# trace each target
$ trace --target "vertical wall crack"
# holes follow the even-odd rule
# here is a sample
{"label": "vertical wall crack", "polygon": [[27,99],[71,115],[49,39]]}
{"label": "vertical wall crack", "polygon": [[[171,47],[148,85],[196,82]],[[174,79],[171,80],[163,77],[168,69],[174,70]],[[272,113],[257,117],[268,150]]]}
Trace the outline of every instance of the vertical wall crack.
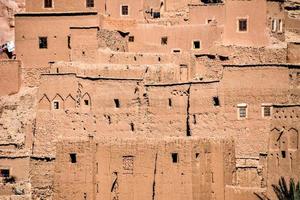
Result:
{"label": "vertical wall crack", "polygon": [[155,158],[154,173],[153,179],[152,194],[152,200],[155,200],[155,191],[156,181],[155,183],[156,178],[157,166],[157,155],[158,157],[157,152]]}
{"label": "vertical wall crack", "polygon": [[190,121],[190,112],[189,114],[190,106],[190,92],[191,84],[190,84],[188,89],[187,92],[187,109],[186,116],[187,114],[186,119],[186,136],[191,136]]}

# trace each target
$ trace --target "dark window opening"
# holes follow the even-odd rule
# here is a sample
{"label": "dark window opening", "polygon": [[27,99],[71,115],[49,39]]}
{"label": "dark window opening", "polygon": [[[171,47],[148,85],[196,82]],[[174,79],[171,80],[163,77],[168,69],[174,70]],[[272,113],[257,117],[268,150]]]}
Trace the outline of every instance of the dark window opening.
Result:
{"label": "dark window opening", "polygon": [[130,123],[131,131],[134,131],[135,130],[134,123]]}
{"label": "dark window opening", "polygon": [[89,104],[89,100],[84,100],[84,104],[88,106]]}
{"label": "dark window opening", "polygon": [[72,163],[76,163],[77,161],[76,153],[70,153],[70,162]]}
{"label": "dark window opening", "polygon": [[286,158],[286,151],[281,151],[282,157],[282,158]]}
{"label": "dark window opening", "polygon": [[195,153],[195,157],[197,160],[200,156],[200,153]]}
{"label": "dark window opening", "polygon": [[168,102],[169,107],[172,107],[172,99],[170,98],[169,97]]}
{"label": "dark window opening", "polygon": [[172,162],[174,163],[178,163],[178,153],[173,153],[171,154],[172,158]]}
{"label": "dark window opening", "polygon": [[128,11],[128,6],[126,5],[122,5],[121,10],[121,14],[125,16],[127,16],[129,12]]}
{"label": "dark window opening", "polygon": [[46,49],[48,45],[47,42],[47,37],[39,37],[39,48],[42,49]]}
{"label": "dark window opening", "polygon": [[83,193],[85,194],[82,196],[84,196],[84,200],[88,199],[87,198],[87,193]]}
{"label": "dark window opening", "polygon": [[120,108],[120,103],[119,99],[114,99],[115,106],[116,108]]}
{"label": "dark window opening", "polygon": [[220,102],[218,97],[216,96],[214,97],[213,98],[213,102],[214,106],[220,106]]}
{"label": "dark window opening", "polygon": [[85,55],[85,51],[82,51],[82,55],[84,56]]}
{"label": "dark window opening", "polygon": [[193,116],[193,124],[197,124],[197,119],[195,113]]}
{"label": "dark window opening", "polygon": [[180,53],[182,51],[179,49],[175,49],[174,48],[173,53]]}
{"label": "dark window opening", "polygon": [[128,41],[130,42],[134,42],[134,36],[129,36]]}
{"label": "dark window opening", "polygon": [[162,37],[161,40],[161,45],[167,45],[168,41],[168,37]]}
{"label": "dark window opening", "polygon": [[243,32],[247,31],[247,19],[239,19],[239,31]]}
{"label": "dark window opening", "polygon": [[200,41],[193,41],[193,49],[200,49],[201,45]]}
{"label": "dark window opening", "polygon": [[0,177],[10,177],[10,170],[8,169],[0,169]]}
{"label": "dark window opening", "polygon": [[44,8],[52,8],[52,0],[44,0]]}
{"label": "dark window opening", "polygon": [[67,36],[68,48],[69,49],[71,49],[71,36]]}
{"label": "dark window opening", "polygon": [[153,18],[160,18],[160,12],[153,12]]}
{"label": "dark window opening", "polygon": [[56,68],[56,73],[59,73],[59,68]]}
{"label": "dark window opening", "polygon": [[59,102],[58,101],[54,101],[53,104],[53,108],[57,110],[58,108],[59,110]]}
{"label": "dark window opening", "polygon": [[86,7],[94,7],[94,0],[86,0]]}

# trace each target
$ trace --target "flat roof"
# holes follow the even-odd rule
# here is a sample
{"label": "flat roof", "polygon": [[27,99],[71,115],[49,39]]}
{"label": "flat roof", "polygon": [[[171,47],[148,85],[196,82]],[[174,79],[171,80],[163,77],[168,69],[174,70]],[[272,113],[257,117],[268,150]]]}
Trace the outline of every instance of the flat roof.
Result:
{"label": "flat roof", "polygon": [[51,17],[52,16],[83,16],[92,15],[96,15],[99,13],[95,12],[26,12],[24,13],[19,13],[14,15],[17,17],[34,17],[47,16]]}

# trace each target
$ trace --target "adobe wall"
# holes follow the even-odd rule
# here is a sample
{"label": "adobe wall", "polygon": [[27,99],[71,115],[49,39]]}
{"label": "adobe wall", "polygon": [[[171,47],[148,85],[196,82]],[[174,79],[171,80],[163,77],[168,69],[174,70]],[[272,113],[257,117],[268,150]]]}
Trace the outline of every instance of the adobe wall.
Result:
{"label": "adobe wall", "polygon": [[[268,34],[266,30],[266,22],[267,18],[266,14],[267,6],[266,1],[257,0],[243,1],[227,0],[225,4],[225,8],[226,16],[224,28],[223,42],[225,45],[229,45],[234,44],[238,46],[250,46],[255,47],[264,46],[268,44]],[[238,32],[238,18],[244,18],[248,19],[248,30],[245,32]]]}
{"label": "adobe wall", "polygon": [[[286,22],[285,18],[285,14],[283,6],[284,6],[282,2],[277,2],[267,1],[267,27],[271,37],[273,37],[281,41],[285,41],[285,26]],[[276,30],[272,30],[272,20],[276,20]],[[281,19],[282,24],[280,28],[279,19],[280,21]],[[282,28],[281,32],[280,29],[281,28]]]}
{"label": "adobe wall", "polygon": [[223,4],[204,4],[206,5],[200,4],[193,4],[189,5],[189,23],[194,24],[208,24],[208,20],[213,20],[209,23],[215,23],[219,26],[220,26],[224,25],[225,21],[225,5]]}
{"label": "adobe wall", "polygon": [[[70,32],[69,28],[73,26],[98,26],[98,18],[96,13],[83,14],[77,13],[71,13],[69,17],[68,14],[62,14],[62,16],[56,16],[56,14],[50,14],[50,17],[46,14],[35,14],[20,14],[16,15],[16,52],[17,58],[22,60],[23,66],[25,68],[40,68],[49,66],[49,62],[56,61],[70,61],[70,51],[68,48],[68,36]],[[48,49],[39,49],[39,36],[48,37]]]}
{"label": "adobe wall", "polygon": [[300,142],[299,129],[300,129],[299,122],[300,108],[298,104],[290,105],[273,105],[273,114],[270,133],[269,140],[268,169],[268,187],[269,185],[268,196],[273,197],[274,195],[271,186],[273,184],[277,184],[281,176],[285,177],[287,182],[290,178],[294,178],[295,181],[299,181],[300,174],[299,163],[300,154],[299,147]]}
{"label": "adobe wall", "polygon": [[[129,28],[130,35],[134,36],[134,42],[128,43],[129,51],[132,52],[144,52],[167,53],[171,53],[173,49],[179,49],[184,52],[189,52],[193,53],[202,52],[207,52],[215,43],[221,39],[221,29],[214,25],[186,25],[166,26],[151,24],[141,24],[134,28]],[[195,40],[201,41],[201,45],[200,49],[193,49],[193,41]],[[161,43],[161,37],[168,37],[166,46]],[[147,38],[147,40],[143,39]]]}
{"label": "adobe wall", "polygon": [[[265,136],[269,133],[270,119],[262,117],[262,104],[267,103],[285,103],[289,101],[288,97],[289,91],[289,69],[285,67],[268,66],[254,67],[250,65],[251,66],[242,66],[238,67],[232,66],[225,67],[223,74],[222,83],[220,90],[221,94],[221,105],[223,105],[223,115],[225,119],[222,124],[222,127],[225,128],[224,133],[234,136],[234,138],[238,138],[236,145],[237,153],[239,155],[248,155],[257,156],[259,152],[267,152],[267,139]],[[243,120],[238,120],[237,105],[241,103],[247,104],[248,114],[247,119]]]}
{"label": "adobe wall", "polygon": [[288,43],[287,50],[287,61],[290,63],[300,63],[300,43],[294,42],[292,43]]}
{"label": "adobe wall", "polygon": [[[116,198],[129,199],[146,199],[150,198],[161,199],[171,198],[174,199],[180,199],[184,198],[189,199],[224,199],[224,186],[231,183],[234,169],[234,146],[232,141],[222,141],[198,139],[199,138],[189,139],[178,138],[180,139],[150,140],[130,140],[108,141],[71,142],[65,141],[59,143],[56,162],[55,173],[54,186],[56,199],[77,199],[86,197],[86,199],[112,199]],[[76,163],[70,163],[70,153],[76,153]],[[172,153],[177,153],[178,159],[176,163],[172,162]],[[198,164],[203,162],[203,166]]]}
{"label": "adobe wall", "polygon": [[86,7],[86,0],[82,0],[72,1],[71,2],[67,0],[53,1],[53,3],[52,8],[45,8],[44,5],[44,1],[28,0],[26,0],[26,4],[25,2],[26,8],[26,12],[71,12],[78,11],[80,12],[99,11],[97,10],[105,5],[102,5],[103,1],[99,0],[94,0],[94,7]]}
{"label": "adobe wall", "polygon": [[1,60],[0,63],[0,96],[9,95],[11,95],[16,93],[19,91],[21,84],[21,63],[20,61],[12,60]]}

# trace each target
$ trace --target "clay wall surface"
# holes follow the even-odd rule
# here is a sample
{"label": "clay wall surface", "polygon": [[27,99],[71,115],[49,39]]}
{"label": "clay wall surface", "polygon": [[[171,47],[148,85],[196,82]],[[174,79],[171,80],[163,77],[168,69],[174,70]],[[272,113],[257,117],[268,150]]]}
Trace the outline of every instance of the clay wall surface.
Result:
{"label": "clay wall surface", "polygon": [[[223,39],[223,43],[227,45],[232,44],[239,46],[254,46],[252,47],[264,46],[268,44],[268,40],[266,26],[266,22],[267,18],[266,13],[267,6],[266,1],[257,0],[243,1],[228,0],[225,5],[225,9],[226,15]],[[247,31],[243,32],[238,31],[238,18],[248,19],[248,26]]]}
{"label": "clay wall surface", "polygon": [[288,43],[287,53],[288,55],[287,59],[289,63],[300,63],[300,43],[296,43],[296,42],[294,43]]}
{"label": "clay wall surface", "polygon": [[[57,16],[55,14],[48,16],[45,14],[22,14],[16,15],[16,50],[17,58],[22,60],[23,66],[25,68],[34,68],[49,67],[49,62],[62,60],[65,61],[69,61],[70,59],[69,51],[68,46],[68,36],[70,33],[70,27],[75,26],[98,26],[98,19],[96,13],[82,14],[78,13],[74,13],[69,15]],[[47,37],[47,48],[43,49],[39,49],[39,37]],[[34,57],[36,59],[31,59]]]}
{"label": "clay wall surface", "polygon": [[77,11],[81,12],[98,11],[98,9],[99,9],[105,5],[102,5],[103,2],[100,0],[94,0],[94,7],[87,7],[86,4],[86,0],[68,1],[70,0],[53,0],[52,3],[52,8],[45,8],[44,4],[44,0],[26,0],[26,12],[73,12]]}
{"label": "clay wall surface", "polygon": [[219,26],[220,26],[224,25],[225,21],[225,5],[223,4],[211,4],[201,5],[203,4],[196,5],[198,4],[195,5],[191,4],[193,5],[189,5],[189,23],[194,24],[208,24],[208,19],[213,21],[209,22],[210,23],[215,23]]}
{"label": "clay wall surface", "polygon": [[[132,28],[128,29],[130,35],[134,36],[134,42],[128,42],[129,52],[144,52],[167,53],[171,53],[173,49],[179,49],[184,52],[189,52],[193,53],[198,52],[206,52],[213,46],[215,42],[220,40],[221,36],[221,29],[214,25],[187,25],[169,26],[171,27],[151,24],[139,24],[136,28]],[[193,49],[193,41],[195,40],[200,41],[200,49]],[[161,41],[162,37],[168,37],[166,46]],[[147,40],[145,41],[145,37]]]}
{"label": "clay wall surface", "polygon": [[269,138],[268,171],[268,182],[269,190],[268,192],[269,196],[274,196],[274,195],[270,186],[273,184],[277,184],[280,177],[282,176],[289,180],[289,178],[294,178],[295,181],[299,181],[300,173],[299,164],[300,153],[299,148],[300,140],[299,131],[300,127],[299,124],[300,109],[299,105],[289,105],[273,105],[273,112],[274,114],[272,118],[271,128]]}
{"label": "clay wall surface", "polygon": [[[112,199],[116,198],[129,199],[142,199],[154,197],[156,199],[164,199],[168,198],[177,199],[224,199],[224,184],[230,184],[232,180],[232,173],[234,170],[234,159],[233,143],[230,141],[218,141],[198,139],[182,139],[148,140],[125,140],[101,142],[62,142],[58,144],[58,149],[56,162],[61,164],[56,164],[55,173],[55,196],[58,199],[70,199],[86,197],[86,199]],[[76,153],[76,163],[70,163],[70,153]],[[172,153],[177,153],[177,162],[172,161]],[[78,184],[80,189],[76,189]]]}
{"label": "clay wall surface", "polygon": [[[226,66],[221,81],[199,82],[176,84],[180,79],[180,68],[174,68],[173,75],[169,70],[154,71],[152,67],[141,70],[137,68],[116,67],[112,65],[109,73],[101,72],[100,68],[88,68],[82,71],[74,71],[79,74],[57,74],[55,67],[51,75],[45,75],[39,90],[39,108],[37,120],[38,126],[44,127],[47,123],[47,127],[40,129],[41,133],[36,137],[37,147],[36,151],[44,152],[43,148],[50,148],[44,151],[51,154],[51,140],[55,141],[60,137],[73,137],[84,138],[90,132],[95,132],[97,137],[118,135],[120,137],[127,137],[136,136],[135,133],[155,137],[163,133],[167,136],[183,136],[196,135],[208,137],[229,137],[238,138],[236,150],[238,156],[258,156],[260,152],[267,152],[267,138],[264,136],[268,134],[271,119],[262,117],[262,108],[263,104],[284,103],[290,102],[290,69],[281,65],[255,66]],[[247,104],[247,119],[238,119],[238,104]],[[60,101],[61,109],[53,110],[53,101]],[[68,67],[59,69],[63,73],[68,73]],[[89,105],[82,104],[85,98],[90,101]],[[121,108],[116,108],[115,100],[119,102]],[[60,134],[70,132],[69,136]],[[300,92],[295,87],[295,94]],[[156,80],[150,77],[159,77]],[[219,106],[214,102],[218,100]],[[113,129],[115,134],[110,134]],[[84,121],[80,119],[84,116]],[[73,133],[78,131],[78,135]]]}
{"label": "clay wall surface", "polygon": [[20,61],[10,60],[2,60],[0,63],[0,77],[1,75],[0,82],[0,96],[9,95],[17,93],[19,91],[21,84],[21,65]]}
{"label": "clay wall surface", "polygon": [[[235,138],[239,138],[236,144],[237,154],[240,155],[247,155],[258,156],[258,152],[267,152],[267,136],[269,131],[270,121],[268,117],[264,118],[262,115],[262,108],[263,104],[274,103],[286,103],[290,100],[288,99],[289,89],[289,69],[285,67],[275,66],[270,65],[269,67],[258,66],[254,68],[252,66],[238,67],[225,67],[223,75],[221,90],[222,95],[221,100],[221,105],[223,105],[224,116],[225,120],[223,126],[225,135],[232,134]],[[247,104],[247,115],[246,119],[238,119],[238,105],[243,103]]]}
{"label": "clay wall surface", "polygon": [[[271,37],[275,37],[277,39],[281,41],[285,41],[285,14],[283,6],[283,4],[281,3],[269,1],[267,1],[267,27],[269,31]],[[272,28],[272,19],[273,21],[273,26],[276,26]],[[282,24],[279,23],[279,19],[280,20]]]}
{"label": "clay wall surface", "polygon": [[[144,13],[143,5],[143,1],[127,0],[121,0],[119,1],[107,1],[106,3],[106,7],[105,14],[109,16],[109,17],[123,19],[143,19]],[[122,15],[122,13],[121,9],[122,5],[127,5],[128,7],[128,15]]]}

